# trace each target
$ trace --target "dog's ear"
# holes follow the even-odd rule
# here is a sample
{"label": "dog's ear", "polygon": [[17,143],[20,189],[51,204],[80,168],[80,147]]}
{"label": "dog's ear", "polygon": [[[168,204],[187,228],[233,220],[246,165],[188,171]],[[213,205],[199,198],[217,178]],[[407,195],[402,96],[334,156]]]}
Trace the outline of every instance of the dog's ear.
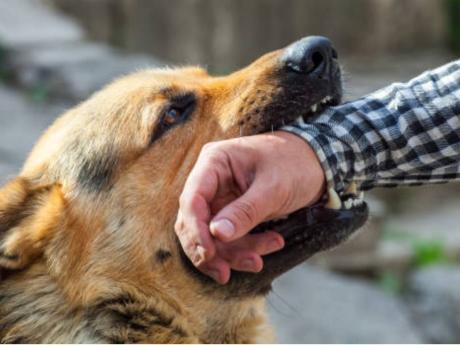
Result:
{"label": "dog's ear", "polygon": [[61,219],[64,203],[60,185],[42,186],[35,187],[26,179],[19,177],[10,182],[0,189],[0,269],[14,270],[24,268],[36,258],[42,254],[44,248],[52,233],[57,227]]}

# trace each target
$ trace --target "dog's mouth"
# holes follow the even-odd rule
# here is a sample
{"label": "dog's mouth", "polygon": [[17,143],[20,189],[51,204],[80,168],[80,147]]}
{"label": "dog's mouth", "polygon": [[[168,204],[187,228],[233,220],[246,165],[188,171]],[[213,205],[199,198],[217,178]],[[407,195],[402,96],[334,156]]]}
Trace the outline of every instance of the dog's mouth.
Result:
{"label": "dog's mouth", "polygon": [[[363,198],[363,192],[357,193],[354,184],[349,191],[340,197],[334,191],[330,191],[328,196],[326,196],[320,201],[313,206],[300,209],[283,218],[262,223],[252,230],[251,233],[258,233],[271,230],[280,233],[285,240],[285,247],[279,252],[272,255],[283,255],[283,252],[291,252],[293,247],[298,247],[299,250],[305,251],[308,257],[317,252],[329,249],[339,244],[347,239],[352,233],[363,225],[367,219],[368,215],[368,207]],[[302,261],[306,259],[307,257],[303,257]]]}
{"label": "dog's mouth", "polygon": [[[280,251],[264,258],[264,268],[265,274],[273,278],[286,271],[318,252],[329,249],[345,241],[350,235],[364,224],[368,217],[368,207],[363,198],[363,192],[359,192],[356,184],[352,183],[346,192],[340,196],[332,189],[318,202],[313,206],[300,209],[284,218],[262,223],[252,230],[252,234],[270,230],[278,232],[284,237],[285,247]],[[331,82],[332,87],[326,96],[316,95],[317,101],[310,100],[310,106],[304,106],[305,111],[301,115],[307,122],[330,107],[341,103],[341,87],[340,76]],[[286,112],[282,123],[288,125],[297,120],[290,118]]]}
{"label": "dog's mouth", "polygon": [[[255,274],[240,272],[233,272],[230,284],[234,286],[231,290],[243,295],[249,293],[263,294],[269,290],[272,282],[275,278],[319,252],[330,249],[344,242],[357,230],[363,226],[368,217],[368,207],[363,198],[363,192],[359,192],[357,187],[353,182],[348,189],[340,196],[332,189],[318,202],[311,206],[300,209],[283,218],[262,223],[252,230],[251,233],[258,233],[268,231],[275,231],[281,234],[285,241],[285,246],[282,250],[264,257],[264,267],[261,273]],[[318,115],[329,107],[340,104],[341,97],[340,93],[330,93],[326,96],[318,97],[319,101],[313,102],[301,116],[307,121],[313,117]],[[296,120],[287,116],[272,127],[277,128],[280,122],[287,125]]]}
{"label": "dog's mouth", "polygon": [[[273,280],[283,273],[304,261],[316,253],[335,247],[346,240],[365,223],[368,217],[368,207],[356,185],[351,184],[347,191],[340,196],[332,189],[318,202],[314,205],[300,209],[283,218],[262,223],[253,229],[252,233],[275,231],[281,234],[285,241],[285,247],[279,251],[264,257],[264,269],[257,274],[238,271],[234,271],[228,284],[221,287],[220,291],[225,291],[232,297],[264,294],[269,291]],[[240,133],[250,135],[273,131],[295,123],[300,116],[307,122],[324,112],[327,108],[340,104],[342,96],[341,70],[334,54],[327,60],[327,54],[323,56],[322,64],[318,64],[314,71],[298,64],[293,69],[290,64],[292,59],[296,62],[297,54],[295,49],[288,49],[280,61],[282,65],[272,74],[276,87],[276,94],[255,92],[252,99],[244,100],[245,118],[239,123],[245,128]],[[292,48],[299,48],[299,55],[308,60],[308,49],[303,45],[308,39],[294,44]],[[255,101],[264,99],[264,104],[259,104]],[[247,104],[257,104],[255,109]]]}
{"label": "dog's mouth", "polygon": [[270,291],[272,281],[280,275],[319,252],[330,249],[344,242],[357,230],[364,225],[368,217],[368,207],[363,198],[363,192],[357,193],[353,185],[349,191],[340,197],[336,193],[324,198],[313,206],[300,209],[283,218],[262,223],[252,230],[251,233],[258,233],[266,231],[275,231],[281,234],[285,241],[285,247],[279,251],[264,257],[264,269],[257,274],[237,271],[232,272],[231,280],[225,288],[234,296],[263,295]]}
{"label": "dog's mouth", "polygon": [[327,95],[318,102],[317,102],[310,106],[305,113],[301,115],[305,120],[311,119],[313,117],[320,114],[328,108],[332,106],[335,106],[340,104],[341,98],[340,100],[341,97],[337,95]]}
{"label": "dog's mouth", "polygon": [[[363,198],[363,192],[359,191],[353,182],[341,196],[331,189],[314,205],[300,209],[282,218],[261,223],[249,233],[259,233],[267,231],[276,231],[284,237],[285,245],[283,249],[270,255],[264,256],[264,269],[257,274],[238,271],[232,271],[230,282],[226,285],[220,287],[219,291],[225,292],[227,296],[240,297],[265,294],[270,290],[272,281],[279,276],[319,252],[330,249],[344,242],[357,230],[364,225],[368,217],[368,207]],[[302,107],[307,109],[301,116],[308,119],[319,114],[329,107],[340,103],[340,97],[330,94],[321,98],[310,106]],[[186,264],[196,276],[203,281],[214,286],[214,282],[197,271],[183,254]],[[273,127],[287,125],[297,119],[286,119]]]}
{"label": "dog's mouth", "polygon": [[246,116],[257,123],[257,125],[252,124],[252,129],[247,132],[248,135],[258,134],[273,131],[279,129],[284,126],[292,124],[300,117],[308,121],[322,113],[328,108],[340,104],[342,97],[342,90],[341,71],[338,64],[334,64],[333,71],[329,77],[321,79],[312,79],[304,75],[282,72],[277,72],[278,88],[278,93],[269,97],[266,95],[265,99],[270,99],[268,103],[259,106],[260,110],[256,116],[251,112]]}

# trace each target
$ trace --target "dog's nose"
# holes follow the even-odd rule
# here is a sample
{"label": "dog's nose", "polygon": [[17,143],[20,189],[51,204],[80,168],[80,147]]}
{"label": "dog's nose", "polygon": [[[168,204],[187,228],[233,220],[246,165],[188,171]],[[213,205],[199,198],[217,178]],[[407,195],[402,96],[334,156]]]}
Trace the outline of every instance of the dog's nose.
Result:
{"label": "dog's nose", "polygon": [[321,36],[308,36],[288,46],[281,58],[287,69],[297,73],[321,77],[328,74],[334,59],[338,58],[337,53],[329,39]]}

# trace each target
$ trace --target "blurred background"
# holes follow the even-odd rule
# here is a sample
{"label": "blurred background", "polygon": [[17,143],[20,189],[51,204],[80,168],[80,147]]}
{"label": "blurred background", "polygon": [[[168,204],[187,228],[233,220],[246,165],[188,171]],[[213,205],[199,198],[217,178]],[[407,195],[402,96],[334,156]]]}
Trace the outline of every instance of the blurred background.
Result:
{"label": "blurred background", "polygon": [[[1,0],[0,5],[0,182],[4,182],[19,171],[21,165],[36,139],[58,114],[85,98],[115,77],[143,67],[170,65],[199,64],[220,75],[244,66],[264,53],[282,47],[306,35],[326,35],[334,41],[345,71],[346,98],[352,99],[396,81],[405,81],[425,70],[437,67],[460,56],[460,0],[131,0]],[[276,282],[267,306],[281,342],[330,343],[460,343],[460,185],[454,184],[373,191],[367,195],[373,217],[360,234],[338,249],[318,256],[285,275]]]}

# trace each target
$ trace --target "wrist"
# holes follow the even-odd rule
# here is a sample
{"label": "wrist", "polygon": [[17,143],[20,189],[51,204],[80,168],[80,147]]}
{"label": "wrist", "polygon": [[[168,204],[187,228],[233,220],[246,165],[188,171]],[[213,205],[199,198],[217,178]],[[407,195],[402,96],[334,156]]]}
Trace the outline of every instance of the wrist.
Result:
{"label": "wrist", "polygon": [[332,189],[339,193],[346,189],[348,177],[352,174],[352,157],[353,151],[347,147],[345,143],[337,138],[333,132],[331,126],[313,123],[303,123],[283,128],[283,130],[305,141],[314,153],[320,164],[325,178],[326,189]]}
{"label": "wrist", "polygon": [[294,198],[297,200],[296,205],[299,208],[311,205],[319,200],[326,190],[326,176],[319,158],[312,146],[304,139],[293,133],[283,131],[279,131],[274,134],[284,140],[283,146],[287,147],[283,150],[289,155],[289,164],[291,168],[291,176],[293,176],[293,189],[296,195]]}

